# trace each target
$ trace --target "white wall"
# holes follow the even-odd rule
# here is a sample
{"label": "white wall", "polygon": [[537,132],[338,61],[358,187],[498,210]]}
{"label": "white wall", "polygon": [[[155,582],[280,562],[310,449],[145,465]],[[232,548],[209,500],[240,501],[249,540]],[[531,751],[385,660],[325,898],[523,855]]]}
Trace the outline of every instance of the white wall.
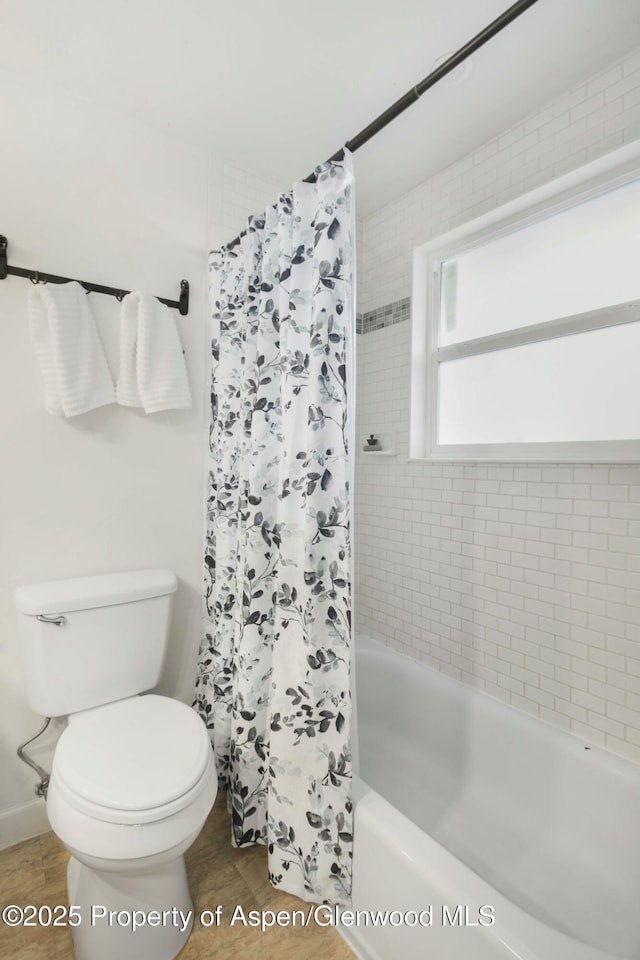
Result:
{"label": "white wall", "polygon": [[[358,629],[520,708],[624,756],[640,762],[640,469],[631,466],[501,465],[408,463],[410,329],[406,321],[357,336],[356,611]],[[585,162],[640,137],[640,50],[635,52],[532,115],[365,220],[360,312],[371,311],[411,295],[412,248]],[[384,458],[360,452],[366,436],[372,432],[397,442],[397,456]]]}
{"label": "white wall", "polygon": [[[142,412],[113,405],[67,421],[45,414],[41,382],[28,336],[26,305],[28,281],[11,277],[0,283],[0,316],[5,344],[0,354],[0,428],[4,450],[0,510],[0,768],[0,848],[47,827],[43,803],[34,799],[35,775],[14,756],[17,745],[37,730],[41,720],[27,707],[12,593],[20,583],[147,566],[167,566],[179,576],[168,654],[160,692],[191,702],[200,629],[204,498],[209,389],[209,351],[206,267],[208,250],[230,240],[245,225],[248,214],[260,212],[284,188],[173,141],[170,133],[138,126],[79,98],[73,101],[52,87],[48,94],[23,84],[0,107],[3,153],[0,187],[0,232],[10,239],[9,263],[177,298],[182,276],[191,280],[191,312],[178,320],[193,396],[193,409],[145,416]],[[117,371],[119,305],[115,299],[91,295],[91,303],[114,375]],[[30,752],[47,768],[61,724],[56,724]]]}
{"label": "white wall", "polygon": [[275,203],[281,191],[291,189],[291,184],[279,183],[267,180],[229,163],[224,163],[222,169],[222,195],[220,220],[222,229],[221,242],[228,243],[240,232],[245,229],[249,214],[257,215],[263,212],[267,206]]}
{"label": "white wall", "polygon": [[[28,336],[26,303],[29,281],[11,277],[0,283],[0,432],[3,456],[0,503],[0,830],[0,847],[43,824],[41,802],[32,807],[35,777],[15,756],[16,746],[36,730],[41,720],[27,708],[12,595],[17,585],[41,580],[150,566],[167,566],[179,576],[166,668],[159,690],[190,702],[200,621],[204,453],[207,390],[206,289],[207,230],[214,235],[219,176],[206,157],[172,141],[170,134],[145,129],[79,101],[24,88],[1,100],[0,125],[3,134],[0,185],[0,232],[9,238],[9,263],[176,298],[182,276],[191,280],[190,315],[178,319],[193,397],[193,410],[152,414],[112,405],[69,420],[51,417],[44,411],[42,384]],[[92,293],[90,298],[113,372],[117,371],[118,302]],[[47,765],[54,736],[35,755]]]}

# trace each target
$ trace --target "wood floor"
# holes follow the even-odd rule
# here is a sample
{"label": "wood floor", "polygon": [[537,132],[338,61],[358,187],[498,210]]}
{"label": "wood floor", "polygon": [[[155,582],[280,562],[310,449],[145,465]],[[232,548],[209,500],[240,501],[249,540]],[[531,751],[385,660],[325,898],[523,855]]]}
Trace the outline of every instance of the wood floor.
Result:
{"label": "wood floor", "polygon": [[[309,906],[291,895],[274,890],[267,878],[266,849],[262,847],[238,850],[230,846],[230,829],[225,796],[220,793],[212,812],[201,834],[186,856],[188,874],[197,917],[202,910],[214,910],[218,904],[222,905],[222,925],[205,929],[196,921],[190,938],[179,955],[179,960],[302,960],[356,960],[355,955],[333,929],[312,924],[308,927],[273,927],[265,932],[238,924],[230,928],[228,922],[237,904],[245,910],[273,911],[305,909]],[[68,854],[54,834],[48,833],[0,852],[0,905],[49,905],[66,904],[66,868]],[[73,950],[69,928],[9,928],[0,923],[0,957],[12,960],[73,960]]]}

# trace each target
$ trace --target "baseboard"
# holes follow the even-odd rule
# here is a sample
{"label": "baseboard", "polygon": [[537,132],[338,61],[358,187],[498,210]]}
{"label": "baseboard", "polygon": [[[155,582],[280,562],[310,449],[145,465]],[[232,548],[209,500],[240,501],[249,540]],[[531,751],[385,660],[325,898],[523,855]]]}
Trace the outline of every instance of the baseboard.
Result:
{"label": "baseboard", "polygon": [[25,840],[46,832],[50,829],[46,813],[46,807],[44,799],[36,799],[19,807],[15,807],[4,811],[0,811],[0,850],[4,849]]}

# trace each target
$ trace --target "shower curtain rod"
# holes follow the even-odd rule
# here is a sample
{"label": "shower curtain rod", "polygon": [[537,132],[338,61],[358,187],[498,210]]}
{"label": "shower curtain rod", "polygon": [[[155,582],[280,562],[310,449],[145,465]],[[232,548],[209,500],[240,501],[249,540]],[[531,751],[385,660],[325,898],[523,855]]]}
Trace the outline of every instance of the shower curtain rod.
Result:
{"label": "shower curtain rod", "polygon": [[[378,133],[400,114],[419,99],[426,91],[463,62],[476,51],[537,2],[539,0],[519,0],[506,10],[420,82],[393,104],[353,138],[344,145],[351,153],[356,151]],[[344,146],[329,158],[329,162],[344,159]],[[247,233],[246,229],[224,246],[231,247],[238,243]],[[304,178],[304,182],[312,183],[316,181],[315,172]]]}
{"label": "shower curtain rod", "polygon": [[[414,103],[431,87],[462,63],[489,40],[515,20],[539,0],[519,0],[489,24],[427,76],[381,114],[351,140],[345,142],[345,147],[353,153],[366,143]],[[248,232],[244,230],[223,246],[230,247],[235,246]],[[344,147],[343,146],[328,160],[344,160]],[[311,173],[303,179],[305,183],[316,183],[316,173]]]}
{"label": "shower curtain rod", "polygon": [[[381,114],[353,138],[345,143],[345,147],[351,152],[355,152],[383,129],[400,114],[419,99],[425,92],[516,19],[539,0],[518,0],[486,27]],[[329,160],[336,161],[344,158],[344,148],[340,148]],[[315,172],[306,178],[304,182],[315,182],[316,176]]]}

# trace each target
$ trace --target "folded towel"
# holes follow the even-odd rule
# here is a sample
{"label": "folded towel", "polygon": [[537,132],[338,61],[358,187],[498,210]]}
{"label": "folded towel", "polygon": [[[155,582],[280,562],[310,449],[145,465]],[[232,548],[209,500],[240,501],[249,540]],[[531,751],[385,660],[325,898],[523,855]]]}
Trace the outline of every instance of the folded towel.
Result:
{"label": "folded towel", "polygon": [[182,349],[174,318],[169,308],[154,297],[135,292],[124,297],[121,307],[120,348],[120,371],[116,391],[117,402],[126,406],[142,406],[147,414],[167,409],[185,409],[191,407],[191,397]]}
{"label": "folded towel", "polygon": [[65,284],[37,284],[30,289],[28,298],[29,332],[43,376],[45,409],[52,415],[71,417],[115,401],[114,385],[85,292],[79,283],[73,281]]}

